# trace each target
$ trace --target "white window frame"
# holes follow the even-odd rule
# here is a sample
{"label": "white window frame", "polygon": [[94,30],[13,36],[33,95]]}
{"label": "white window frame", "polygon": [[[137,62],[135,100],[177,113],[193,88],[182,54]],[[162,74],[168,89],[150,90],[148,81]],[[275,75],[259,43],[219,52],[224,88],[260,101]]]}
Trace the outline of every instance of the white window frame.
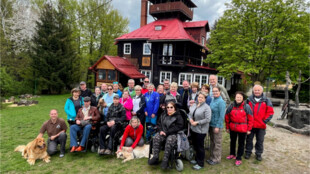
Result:
{"label": "white window frame", "polygon": [[[160,71],[160,84],[164,84],[164,80],[167,79],[169,79],[169,83],[171,84],[172,78],[172,72],[170,71]],[[167,78],[167,74],[170,74],[170,78]],[[164,73],[164,77],[163,78],[162,73]]]}
{"label": "white window frame", "polygon": [[[128,55],[131,54],[131,43],[124,43],[124,47],[123,50],[124,54]],[[129,48],[129,52],[126,52],[126,46],[129,45],[130,49]]]}
{"label": "white window frame", "polygon": [[[223,86],[225,86],[225,78],[221,76],[217,76],[218,82],[218,83],[222,85]],[[219,78],[222,78],[222,83],[220,83],[219,82]]]}
{"label": "white window frame", "polygon": [[[194,76],[193,81],[197,82],[199,84],[199,88],[201,88],[202,84],[203,86],[202,80],[202,76],[206,76],[206,83],[203,84],[210,84],[209,83],[209,74],[194,74]],[[199,81],[196,81],[196,77],[199,76]]]}
{"label": "white window frame", "polygon": [[[163,53],[162,64],[172,64],[172,57],[170,57],[170,59],[167,63],[165,58],[163,57],[165,56],[172,56],[173,52],[173,44],[172,44],[167,43],[163,44]],[[167,50],[165,48],[166,46]],[[169,50],[168,48],[169,46]]]}
{"label": "white window frame", "polygon": [[[192,79],[193,75],[192,73],[179,73],[178,81],[178,85],[181,86],[182,86],[182,82],[185,80],[189,81],[190,85],[192,83]],[[181,76],[184,75],[185,75],[185,76],[184,80],[181,80]],[[188,75],[190,75],[190,79],[188,79]]]}
{"label": "white window frame", "polygon": [[[143,46],[143,55],[151,55],[151,51],[152,44],[150,43],[144,43]],[[150,51],[149,53],[146,53],[145,50],[146,46],[148,46]]]}
{"label": "white window frame", "polygon": [[[151,70],[140,70],[141,74],[143,74],[151,80],[152,74]],[[140,81],[143,81],[143,79],[140,79]],[[148,74],[149,72],[149,76]]]}

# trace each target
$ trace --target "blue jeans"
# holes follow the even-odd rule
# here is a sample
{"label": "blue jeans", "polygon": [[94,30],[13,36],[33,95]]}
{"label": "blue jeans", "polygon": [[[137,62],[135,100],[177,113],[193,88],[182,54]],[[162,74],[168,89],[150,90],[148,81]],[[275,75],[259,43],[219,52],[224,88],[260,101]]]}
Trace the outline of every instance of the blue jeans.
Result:
{"label": "blue jeans", "polygon": [[92,126],[90,125],[92,124],[88,124],[85,126],[83,128],[76,124],[71,126],[70,127],[70,147],[76,146],[74,147],[77,147],[78,146],[77,141],[77,132],[79,132],[83,131],[82,134],[82,139],[80,145],[83,147],[85,147],[86,142],[87,142],[90,131]]}

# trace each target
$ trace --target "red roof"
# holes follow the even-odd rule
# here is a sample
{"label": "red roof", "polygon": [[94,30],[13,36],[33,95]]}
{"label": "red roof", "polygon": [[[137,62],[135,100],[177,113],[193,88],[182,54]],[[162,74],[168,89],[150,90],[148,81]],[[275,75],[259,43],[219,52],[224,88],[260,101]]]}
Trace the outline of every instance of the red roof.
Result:
{"label": "red roof", "polygon": [[107,59],[116,69],[124,74],[129,77],[134,79],[139,78],[145,78],[145,75],[141,74],[137,69],[129,60],[124,57],[115,56],[111,56],[105,55],[96,62],[93,66],[89,67],[89,70],[93,70],[103,59]]}
{"label": "red roof", "polygon": [[[208,23],[208,21],[191,22],[183,22],[176,18],[174,18],[172,19],[157,20],[142,27],[127,34],[125,34],[117,38],[116,37],[116,41],[125,40],[146,40],[153,41],[166,40],[170,40],[191,41],[201,46],[203,46],[195,40],[184,28],[195,27],[205,27]],[[161,30],[155,30],[155,26],[161,26]]]}
{"label": "red roof", "polygon": [[209,29],[208,21],[195,21],[193,22],[183,22],[184,29],[185,28],[197,28],[206,27],[206,30],[208,33]]}
{"label": "red roof", "polygon": [[208,67],[204,66],[201,66],[189,64],[186,65],[186,66],[198,68],[210,70],[212,70],[217,71],[215,70],[217,69]]}

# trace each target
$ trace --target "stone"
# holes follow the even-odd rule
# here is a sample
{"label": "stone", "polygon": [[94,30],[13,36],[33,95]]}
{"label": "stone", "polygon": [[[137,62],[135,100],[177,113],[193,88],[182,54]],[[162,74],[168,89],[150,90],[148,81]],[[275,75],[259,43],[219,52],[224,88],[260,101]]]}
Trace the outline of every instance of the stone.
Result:
{"label": "stone", "polygon": [[288,113],[288,124],[293,127],[299,129],[304,128],[306,123],[306,125],[310,125],[310,108],[304,107],[294,108],[296,107],[291,107],[291,111],[289,115]]}
{"label": "stone", "polygon": [[25,95],[20,95],[19,98],[21,99],[25,99]]}
{"label": "stone", "polygon": [[9,102],[14,102],[15,101],[15,97],[13,96],[12,95],[9,99]]}
{"label": "stone", "polygon": [[29,99],[30,98],[32,98],[32,94],[25,94],[25,97]]}

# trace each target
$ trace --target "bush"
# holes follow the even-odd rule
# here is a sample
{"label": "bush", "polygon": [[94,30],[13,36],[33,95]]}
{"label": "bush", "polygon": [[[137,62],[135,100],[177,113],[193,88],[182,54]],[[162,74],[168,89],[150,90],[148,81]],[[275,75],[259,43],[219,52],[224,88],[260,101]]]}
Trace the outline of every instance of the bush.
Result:
{"label": "bush", "polygon": [[13,89],[14,83],[15,83],[13,78],[8,73],[6,69],[6,67],[0,67],[0,86],[1,96],[8,96],[13,94],[14,88]]}
{"label": "bush", "polygon": [[[309,81],[305,83],[300,84],[302,85],[301,86],[299,94],[299,102],[302,103],[310,103],[310,92],[309,94],[310,89],[310,85]],[[293,90],[292,88],[293,94],[293,100],[295,100],[295,96],[298,85],[296,85],[298,84],[294,85]]]}

